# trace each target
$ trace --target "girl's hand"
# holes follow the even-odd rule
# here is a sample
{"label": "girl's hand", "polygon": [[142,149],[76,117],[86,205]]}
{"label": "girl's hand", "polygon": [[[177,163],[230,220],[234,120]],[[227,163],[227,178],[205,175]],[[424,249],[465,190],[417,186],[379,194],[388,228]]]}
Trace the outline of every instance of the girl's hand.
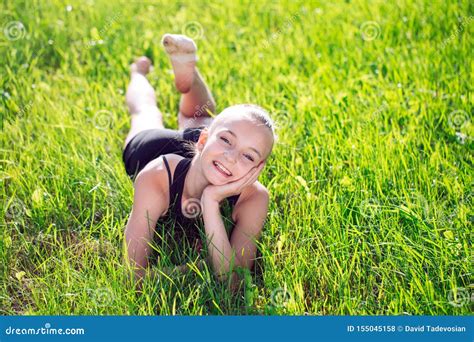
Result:
{"label": "girl's hand", "polygon": [[233,196],[241,193],[244,188],[252,184],[257,180],[260,173],[265,165],[265,162],[261,162],[259,165],[253,168],[244,176],[238,180],[222,185],[210,185],[205,188],[202,195],[201,200],[208,199],[218,202],[222,201],[225,197]]}

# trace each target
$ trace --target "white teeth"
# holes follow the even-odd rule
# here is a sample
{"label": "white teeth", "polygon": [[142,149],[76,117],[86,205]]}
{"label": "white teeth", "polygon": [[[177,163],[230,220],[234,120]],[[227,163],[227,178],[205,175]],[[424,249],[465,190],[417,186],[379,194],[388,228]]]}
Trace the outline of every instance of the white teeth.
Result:
{"label": "white teeth", "polygon": [[221,170],[228,176],[231,176],[231,172],[229,171],[223,166],[217,162],[214,162],[214,166],[215,165]]}

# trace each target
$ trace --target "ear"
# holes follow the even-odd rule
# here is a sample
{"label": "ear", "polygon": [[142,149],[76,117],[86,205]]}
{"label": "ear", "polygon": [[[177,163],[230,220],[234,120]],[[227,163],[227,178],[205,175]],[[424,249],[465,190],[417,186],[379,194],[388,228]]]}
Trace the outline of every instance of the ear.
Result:
{"label": "ear", "polygon": [[197,142],[197,146],[199,151],[202,151],[207,141],[209,132],[207,127],[206,127],[204,128],[203,128],[200,134],[199,138]]}

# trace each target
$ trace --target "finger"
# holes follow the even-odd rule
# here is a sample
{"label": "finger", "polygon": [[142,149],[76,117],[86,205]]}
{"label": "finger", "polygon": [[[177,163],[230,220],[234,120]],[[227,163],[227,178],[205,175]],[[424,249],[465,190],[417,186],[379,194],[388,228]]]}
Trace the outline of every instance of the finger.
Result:
{"label": "finger", "polygon": [[263,162],[257,166],[253,168],[244,176],[240,179],[235,182],[239,189],[242,189],[250,184],[254,183],[258,178],[260,172],[263,168],[265,163]]}
{"label": "finger", "polygon": [[245,188],[252,179],[256,171],[255,169],[251,169],[248,173],[238,180],[232,183],[228,183],[230,184],[234,184],[235,187],[238,192],[241,192],[243,188]]}
{"label": "finger", "polygon": [[254,183],[258,178],[261,171],[263,169],[264,163],[261,163],[261,164],[253,169],[249,172],[249,176],[246,180],[242,187],[245,187],[249,185]]}

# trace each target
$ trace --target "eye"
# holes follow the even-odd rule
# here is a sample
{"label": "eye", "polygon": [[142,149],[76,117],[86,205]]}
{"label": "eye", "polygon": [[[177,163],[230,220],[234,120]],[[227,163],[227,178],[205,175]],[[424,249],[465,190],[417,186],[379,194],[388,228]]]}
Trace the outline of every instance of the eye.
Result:
{"label": "eye", "polygon": [[247,154],[243,155],[249,160],[253,162],[254,160],[255,159],[251,157],[251,156]]}
{"label": "eye", "polygon": [[229,140],[224,137],[221,137],[219,138],[228,144],[230,144]]}

